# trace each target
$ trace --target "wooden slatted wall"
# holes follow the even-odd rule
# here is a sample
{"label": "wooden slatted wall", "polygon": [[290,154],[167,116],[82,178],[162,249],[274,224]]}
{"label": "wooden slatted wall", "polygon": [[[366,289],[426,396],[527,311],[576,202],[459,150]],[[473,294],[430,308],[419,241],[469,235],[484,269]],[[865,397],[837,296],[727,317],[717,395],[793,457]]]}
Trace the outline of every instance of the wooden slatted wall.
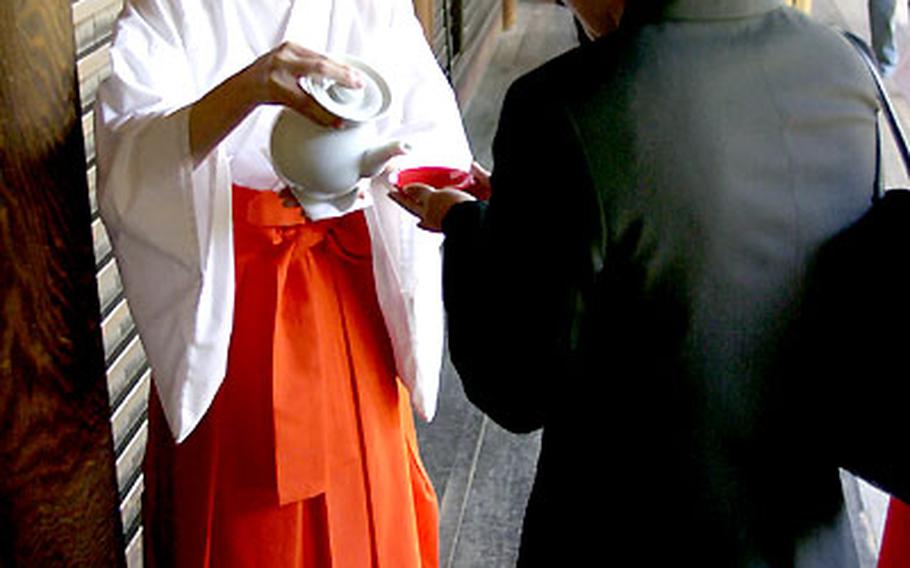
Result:
{"label": "wooden slatted wall", "polygon": [[441,68],[446,72],[447,76],[450,75],[450,56],[449,35],[447,29],[448,16],[445,12],[447,8],[448,0],[433,0],[431,12],[433,19],[431,28],[432,33],[428,40],[431,47]]}
{"label": "wooden slatted wall", "polygon": [[141,468],[146,438],[146,407],[150,382],[150,371],[127,304],[124,298],[119,273],[111,251],[111,244],[97,211],[93,119],[95,93],[99,84],[110,73],[108,50],[113,24],[122,6],[122,0],[78,0],[71,5],[76,38],[79,78],[87,161],[86,167],[92,212],[92,227],[96,265],[98,273],[98,290],[102,313],[102,332],[112,416],[112,426],[117,462],[117,477],[128,567],[134,568],[142,566],[140,511],[143,483]]}
{"label": "wooden slatted wall", "polygon": [[499,0],[444,0],[448,5],[451,45],[450,58],[450,79],[463,104],[469,99],[491,54],[491,40],[496,37],[496,31],[501,28],[502,6],[503,2]]}

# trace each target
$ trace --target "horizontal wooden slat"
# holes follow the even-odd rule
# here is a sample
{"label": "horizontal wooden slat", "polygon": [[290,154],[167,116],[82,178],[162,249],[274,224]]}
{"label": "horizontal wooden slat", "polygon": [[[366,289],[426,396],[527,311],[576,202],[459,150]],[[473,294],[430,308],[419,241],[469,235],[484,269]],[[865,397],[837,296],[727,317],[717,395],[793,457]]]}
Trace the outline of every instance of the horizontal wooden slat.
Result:
{"label": "horizontal wooden slat", "polygon": [[119,10],[119,6],[122,5],[122,0],[78,0],[72,3],[73,23],[77,25],[89,19],[94,17],[98,14],[114,9]]}
{"label": "horizontal wooden slat", "polygon": [[122,283],[118,267],[114,258],[111,256],[107,263],[101,267],[97,275],[98,288],[102,314],[105,318],[112,312],[123,293]]}
{"label": "horizontal wooden slat", "polygon": [[74,25],[74,31],[77,53],[80,53],[94,43],[95,39],[94,25],[92,21],[88,20]]}
{"label": "horizontal wooden slat", "polygon": [[86,174],[89,191],[89,196],[91,215],[94,220],[98,214],[97,189],[97,169],[95,165],[91,165],[87,170]]}
{"label": "horizontal wooden slat", "polygon": [[123,350],[116,357],[109,367],[108,372],[108,384],[112,408],[116,408],[136,382],[141,378],[141,374],[146,370],[147,364],[144,350],[139,339],[138,335],[134,335]]}
{"label": "horizontal wooden slat", "polygon": [[105,357],[109,362],[125,341],[127,341],[132,335],[135,327],[129,307],[125,300],[121,300],[102,322],[102,331]]}
{"label": "horizontal wooden slat", "polygon": [[116,464],[118,489],[122,499],[126,497],[128,491],[140,474],[147,440],[147,424],[144,423],[132,440],[129,443],[124,451],[118,458]]}
{"label": "horizontal wooden slat", "polygon": [[85,58],[79,60],[80,101],[83,109],[88,111],[94,104],[97,91],[102,81],[110,75],[111,69],[109,57],[109,51],[106,45],[101,48],[88,54]]}
{"label": "horizontal wooden slat", "polygon": [[103,224],[100,219],[95,219],[92,224],[92,229],[94,244],[94,250],[96,266],[103,266],[105,262],[111,255],[112,249],[109,237]]}
{"label": "horizontal wooden slat", "polygon": [[76,33],[76,45],[78,54],[82,54],[102,44],[110,38],[116,18],[122,8],[123,0],[81,0],[72,5],[73,23]]}
{"label": "horizontal wooden slat", "polygon": [[89,77],[101,72],[109,65],[109,46],[105,45],[84,56],[78,60],[77,65],[78,74],[80,78]]}
{"label": "horizontal wooden slat", "polygon": [[144,477],[140,474],[135,481],[120,505],[120,510],[124,536],[129,539],[131,535],[138,531],[142,506],[142,494],[144,490]]}
{"label": "horizontal wooden slat", "polygon": [[112,425],[114,446],[118,453],[122,453],[129,440],[129,436],[140,429],[141,421],[145,420],[148,398],[150,390],[150,381],[151,371],[147,370],[137,384],[132,388],[123,401],[115,411],[112,418]]}
{"label": "horizontal wooden slat", "polygon": [[142,543],[143,531],[141,526],[137,532],[130,541],[126,548],[126,558],[127,568],[143,568],[143,552]]}
{"label": "horizontal wooden slat", "polygon": [[83,135],[84,137],[87,168],[94,162],[95,155],[94,132],[93,127],[94,113],[90,111],[84,114],[82,119]]}

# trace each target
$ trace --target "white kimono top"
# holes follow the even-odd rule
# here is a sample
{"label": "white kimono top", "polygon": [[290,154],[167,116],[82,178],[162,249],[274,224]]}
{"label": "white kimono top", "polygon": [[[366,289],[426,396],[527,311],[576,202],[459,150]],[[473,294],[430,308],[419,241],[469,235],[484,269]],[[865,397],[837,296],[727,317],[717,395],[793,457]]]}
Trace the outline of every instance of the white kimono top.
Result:
{"label": "white kimono top", "polygon": [[[414,149],[396,165],[444,165],[467,169],[471,158],[454,95],[425,41],[410,0],[128,0],[117,25],[111,51],[112,75],[99,89],[96,108],[100,212],[113,243],[128,300],[155,378],[156,386],[170,428],[178,443],[188,436],[208,409],[225,375],[233,319],[234,285],[231,184],[273,191],[281,186],[268,158],[268,136],[279,106],[260,106],[194,170],[189,150],[188,106],[218,84],[285,40],[325,53],[347,53],[366,60],[386,76],[393,89],[393,106],[379,123],[380,137],[407,141]],[[365,213],[372,239],[377,294],[392,342],[399,375],[410,390],[415,409],[428,420],[434,415],[444,335],[441,295],[440,237],[418,230],[415,221],[383,195],[388,189],[376,179],[367,183],[375,197]]]}

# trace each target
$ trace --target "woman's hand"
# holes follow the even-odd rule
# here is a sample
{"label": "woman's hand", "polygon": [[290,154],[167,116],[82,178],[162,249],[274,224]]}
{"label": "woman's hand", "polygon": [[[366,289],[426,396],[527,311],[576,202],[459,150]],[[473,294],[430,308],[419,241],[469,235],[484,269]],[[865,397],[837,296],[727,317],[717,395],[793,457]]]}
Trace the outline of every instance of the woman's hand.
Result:
{"label": "woman's hand", "polygon": [[272,103],[290,107],[307,116],[315,122],[324,126],[341,126],[340,119],[327,111],[302,89],[298,82],[301,77],[324,77],[347,87],[358,88],[362,85],[356,72],[349,67],[291,42],[285,42],[259,58],[252,64],[241,72],[255,104]]}
{"label": "woman's hand", "polygon": [[441,232],[443,221],[452,206],[458,203],[476,200],[470,193],[451,188],[435,189],[428,185],[416,183],[407,186],[398,191],[393,191],[388,194],[395,202],[420,219],[419,227],[432,232]]}
{"label": "woman's hand", "polygon": [[254,109],[261,104],[282,104],[300,112],[321,125],[339,127],[343,121],[322,108],[299,84],[299,78],[306,76],[320,76],[334,80],[345,86],[355,88],[362,85],[354,70],[325,56],[289,42],[285,42],[257,59],[250,65],[229,78],[191,105],[189,118],[190,150],[195,164],[199,163]]}

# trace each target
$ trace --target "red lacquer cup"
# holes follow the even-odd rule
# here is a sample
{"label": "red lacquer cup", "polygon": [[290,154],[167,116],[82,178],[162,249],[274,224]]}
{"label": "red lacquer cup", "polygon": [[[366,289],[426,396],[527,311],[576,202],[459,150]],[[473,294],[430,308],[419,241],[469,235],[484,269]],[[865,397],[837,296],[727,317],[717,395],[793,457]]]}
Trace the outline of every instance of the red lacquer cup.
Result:
{"label": "red lacquer cup", "polygon": [[470,193],[476,197],[483,199],[478,193],[477,181],[471,173],[459,169],[439,166],[428,166],[405,169],[398,171],[390,180],[399,190],[413,183],[422,183],[437,189],[449,187]]}

